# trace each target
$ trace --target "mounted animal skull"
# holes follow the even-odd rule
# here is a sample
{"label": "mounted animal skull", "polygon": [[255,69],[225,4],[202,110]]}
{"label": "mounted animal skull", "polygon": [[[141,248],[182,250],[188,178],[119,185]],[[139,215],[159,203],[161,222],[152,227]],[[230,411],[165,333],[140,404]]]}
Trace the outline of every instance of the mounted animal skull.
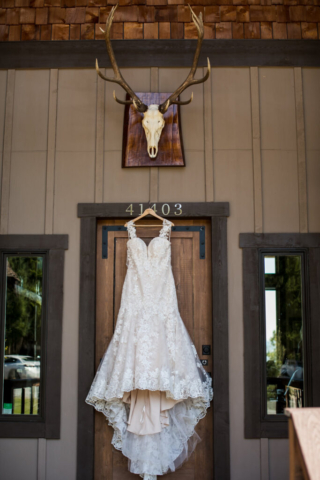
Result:
{"label": "mounted animal skull", "polygon": [[115,12],[118,5],[115,5],[110,12],[106,24],[106,29],[104,32],[107,50],[115,76],[113,78],[109,78],[103,75],[100,70],[96,58],[96,69],[98,74],[103,80],[113,82],[119,84],[129,95],[131,99],[127,101],[119,100],[113,91],[113,97],[117,102],[124,105],[128,104],[133,105],[136,110],[143,114],[142,125],[146,134],[147,144],[147,148],[150,158],[156,158],[158,151],[158,145],[161,134],[165,124],[164,115],[171,104],[182,105],[190,104],[193,99],[193,93],[188,101],[176,101],[177,97],[188,87],[197,84],[205,82],[209,77],[211,68],[209,59],[207,57],[207,71],[205,76],[200,79],[194,79],[197,68],[204,32],[203,22],[201,12],[198,18],[189,5],[193,21],[197,29],[198,35],[197,46],[191,69],[185,81],[160,105],[145,105],[133,91],[123,78],[116,61],[110,39],[110,32]]}

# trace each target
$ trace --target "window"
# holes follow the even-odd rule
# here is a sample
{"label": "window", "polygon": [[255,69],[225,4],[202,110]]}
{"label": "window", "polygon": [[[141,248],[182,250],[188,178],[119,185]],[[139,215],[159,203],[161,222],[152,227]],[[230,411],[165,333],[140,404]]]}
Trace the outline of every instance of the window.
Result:
{"label": "window", "polygon": [[44,348],[45,328],[43,320],[44,313],[45,271],[44,266],[46,258],[44,255],[15,255],[9,254],[4,257],[5,276],[4,303],[4,330],[3,334],[4,346],[2,405],[2,413],[6,415],[41,415],[42,405],[42,389],[41,358]]}
{"label": "window", "polygon": [[264,296],[263,300],[265,351],[265,402],[264,406],[266,415],[283,415],[286,406],[291,407],[301,407],[305,404],[304,393],[304,377],[303,373],[304,361],[304,303],[302,275],[304,260],[304,254],[279,254],[261,253],[263,264],[263,276],[262,281]]}
{"label": "window", "polygon": [[320,376],[317,356],[320,346],[319,326],[320,256],[320,234],[240,234],[240,245],[243,249],[243,303],[245,390],[245,438],[286,438],[288,428],[285,407],[320,406],[320,383],[314,379]]}
{"label": "window", "polygon": [[62,301],[64,254],[69,238],[64,235],[0,235],[0,289],[1,311],[0,336],[0,396],[1,400],[0,423],[0,437],[29,437],[60,438],[60,393],[61,361]]}

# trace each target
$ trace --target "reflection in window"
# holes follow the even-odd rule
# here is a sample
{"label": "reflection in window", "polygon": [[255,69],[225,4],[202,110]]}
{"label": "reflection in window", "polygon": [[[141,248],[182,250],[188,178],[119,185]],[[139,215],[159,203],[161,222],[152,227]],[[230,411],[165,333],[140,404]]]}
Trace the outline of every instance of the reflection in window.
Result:
{"label": "reflection in window", "polygon": [[304,403],[303,360],[303,327],[302,304],[302,255],[277,255],[272,257],[267,254],[264,258],[265,306],[265,321],[266,347],[267,415],[283,414],[285,406],[296,407],[302,407]]}
{"label": "reflection in window", "polygon": [[2,413],[10,415],[40,415],[40,386],[41,376],[40,372],[41,358],[42,314],[43,256],[6,256],[6,281],[4,335],[5,342],[4,347],[3,372],[3,404]]}

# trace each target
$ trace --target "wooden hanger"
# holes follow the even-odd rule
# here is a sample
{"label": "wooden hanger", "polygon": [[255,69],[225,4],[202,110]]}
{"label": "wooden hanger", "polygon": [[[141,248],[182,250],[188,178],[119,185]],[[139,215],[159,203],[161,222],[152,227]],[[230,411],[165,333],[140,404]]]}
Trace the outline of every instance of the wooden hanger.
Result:
{"label": "wooden hanger", "polygon": [[[133,223],[146,216],[149,214],[157,218],[163,222],[164,219],[160,216],[155,213],[153,209],[149,208],[147,208],[143,213],[143,214],[135,218],[132,222]],[[136,227],[159,227],[159,225],[152,225],[148,224],[150,225],[136,225]],[[174,226],[174,222],[170,222],[172,226]],[[128,225],[128,221],[124,226],[127,227]]]}

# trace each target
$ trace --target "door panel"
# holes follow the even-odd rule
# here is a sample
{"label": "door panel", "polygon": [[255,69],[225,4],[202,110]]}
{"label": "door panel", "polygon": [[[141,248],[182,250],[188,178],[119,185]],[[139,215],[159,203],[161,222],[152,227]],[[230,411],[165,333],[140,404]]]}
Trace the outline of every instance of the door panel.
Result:
{"label": "door panel", "polygon": [[[172,232],[171,236],[172,256],[172,267],[176,288],[180,313],[188,331],[196,346],[200,359],[208,360],[208,365],[204,368],[212,374],[212,353],[208,356],[202,356],[202,345],[210,345],[212,350],[212,299],[211,266],[211,226],[208,220],[174,220],[175,225],[190,225],[205,226],[205,259],[200,259],[199,232]],[[108,232],[108,259],[102,259],[102,226],[107,225],[122,225],[126,222],[122,220],[99,220],[97,230],[96,342],[96,370],[112,337],[120,306],[122,289],[126,273],[126,246],[128,238],[127,232],[120,231]],[[103,414],[95,411],[95,473],[94,480],[138,480],[138,476],[128,472],[128,459],[111,446],[113,430],[107,423]],[[200,421],[196,429],[202,440],[187,463],[175,472],[163,476],[163,480],[213,480],[213,414],[211,406],[205,418]],[[143,239],[147,244],[159,233],[159,227],[137,228],[137,235]],[[155,219],[142,219],[143,224],[155,224]]]}

